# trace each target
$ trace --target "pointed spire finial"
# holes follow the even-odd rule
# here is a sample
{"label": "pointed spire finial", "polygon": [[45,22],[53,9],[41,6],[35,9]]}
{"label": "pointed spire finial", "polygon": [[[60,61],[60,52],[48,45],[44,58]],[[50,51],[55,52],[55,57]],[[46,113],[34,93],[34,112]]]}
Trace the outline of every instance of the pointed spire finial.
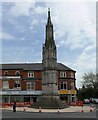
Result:
{"label": "pointed spire finial", "polygon": [[47,24],[50,24],[48,25],[52,24],[51,21],[50,10],[50,8],[48,8],[48,19]]}
{"label": "pointed spire finial", "polygon": [[50,17],[50,8],[48,8],[48,17]]}

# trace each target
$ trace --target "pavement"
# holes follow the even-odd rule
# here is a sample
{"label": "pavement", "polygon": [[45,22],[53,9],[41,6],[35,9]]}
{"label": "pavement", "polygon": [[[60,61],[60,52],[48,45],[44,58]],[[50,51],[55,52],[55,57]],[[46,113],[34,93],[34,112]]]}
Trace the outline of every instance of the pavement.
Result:
{"label": "pavement", "polygon": [[[52,113],[57,112],[92,112],[97,109],[96,108],[96,107],[93,108],[87,105],[86,105],[82,107],[80,106],[71,106],[67,108],[61,109],[38,109],[26,107],[18,107],[17,106],[16,111],[20,111],[31,112],[48,112],[49,113],[54,112]],[[13,111],[13,108],[8,106],[9,107],[3,108],[0,109],[4,110],[9,110]]]}

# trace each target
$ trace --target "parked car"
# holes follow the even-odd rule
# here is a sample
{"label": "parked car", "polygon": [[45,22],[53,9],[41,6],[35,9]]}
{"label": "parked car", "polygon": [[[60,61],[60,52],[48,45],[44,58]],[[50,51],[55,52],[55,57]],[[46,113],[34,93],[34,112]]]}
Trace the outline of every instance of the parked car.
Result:
{"label": "parked car", "polygon": [[98,98],[95,98],[94,101],[95,104],[98,104]]}
{"label": "parked car", "polygon": [[88,99],[84,99],[83,102],[85,104],[90,104],[90,100]]}
{"label": "parked car", "polygon": [[96,98],[90,98],[90,102],[93,103],[94,103],[94,99]]}

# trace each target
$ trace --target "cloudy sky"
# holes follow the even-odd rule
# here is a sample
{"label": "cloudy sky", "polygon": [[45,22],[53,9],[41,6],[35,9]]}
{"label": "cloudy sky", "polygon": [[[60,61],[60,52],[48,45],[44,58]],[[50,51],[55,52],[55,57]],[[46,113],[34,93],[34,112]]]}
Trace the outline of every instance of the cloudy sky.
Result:
{"label": "cloudy sky", "polygon": [[47,9],[50,8],[51,10],[51,16],[54,27],[54,31],[55,41],[57,46],[58,62],[64,63],[66,65],[77,71],[76,75],[77,81],[77,87],[81,87],[81,77],[85,72],[89,72],[91,71],[95,72],[96,60],[96,3],[94,2],[41,2],[37,2],[33,1],[31,2],[2,2],[1,5],[2,11],[2,15],[0,12],[0,19],[2,19],[2,27],[0,27],[0,38],[2,41],[2,50],[0,46],[0,50],[2,51],[2,61],[0,57],[0,61],[4,63],[14,63],[41,62],[42,60],[42,45],[45,41],[45,26],[47,19]]}

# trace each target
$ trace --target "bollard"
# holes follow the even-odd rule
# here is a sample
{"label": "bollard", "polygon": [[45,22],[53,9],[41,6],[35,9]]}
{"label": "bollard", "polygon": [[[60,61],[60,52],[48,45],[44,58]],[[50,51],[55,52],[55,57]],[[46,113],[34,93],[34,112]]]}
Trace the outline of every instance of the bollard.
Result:
{"label": "bollard", "polygon": [[57,113],[61,112],[59,110],[59,109],[59,107]]}
{"label": "bollard", "polygon": [[24,111],[26,111],[25,107],[23,110]]}
{"label": "bollard", "polygon": [[82,108],[81,112],[84,113],[84,110]]}
{"label": "bollard", "polygon": [[92,105],[92,108],[94,108],[94,105]]}
{"label": "bollard", "polygon": [[39,107],[39,113],[43,112],[41,111],[41,107]]}
{"label": "bollard", "polygon": [[82,109],[81,111],[83,114],[84,110],[83,111],[83,106],[82,104]]}
{"label": "bollard", "polygon": [[92,112],[92,108],[90,106],[90,112]]}

